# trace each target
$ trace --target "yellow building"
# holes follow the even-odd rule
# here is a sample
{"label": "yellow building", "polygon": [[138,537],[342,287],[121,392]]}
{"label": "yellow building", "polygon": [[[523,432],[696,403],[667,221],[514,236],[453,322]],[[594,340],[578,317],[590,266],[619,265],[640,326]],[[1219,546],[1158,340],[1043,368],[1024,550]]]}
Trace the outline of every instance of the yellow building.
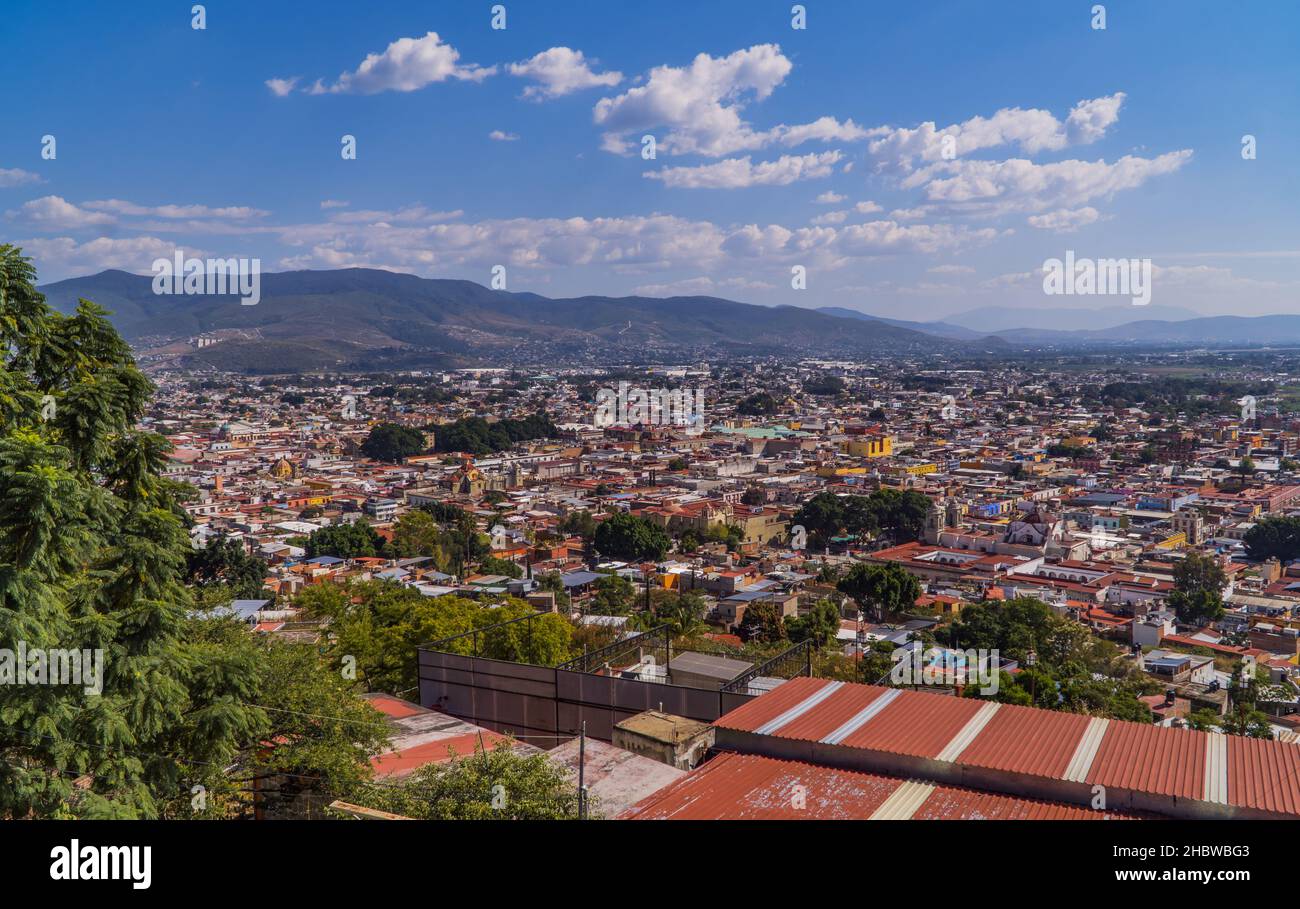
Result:
{"label": "yellow building", "polygon": [[877,458],[890,456],[893,452],[893,442],[891,436],[886,435],[882,436],[857,436],[846,439],[840,442],[840,452],[856,457]]}

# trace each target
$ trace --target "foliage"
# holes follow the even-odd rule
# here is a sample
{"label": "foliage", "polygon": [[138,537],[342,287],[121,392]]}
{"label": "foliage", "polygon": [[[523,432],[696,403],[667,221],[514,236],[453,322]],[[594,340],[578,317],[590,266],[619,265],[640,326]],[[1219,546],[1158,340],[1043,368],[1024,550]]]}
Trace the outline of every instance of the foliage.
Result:
{"label": "foliage", "polygon": [[835,642],[840,626],[840,611],[834,603],[826,599],[821,599],[803,616],[788,620],[785,625],[790,640],[795,644],[810,638],[818,648],[828,646]]}
{"label": "foliage", "polygon": [[549,417],[543,413],[538,413],[521,420],[507,419],[491,422],[481,417],[467,417],[448,424],[431,427],[435,433],[435,452],[464,452],[479,456],[508,450],[521,441],[554,437],[559,431]]}
{"label": "foliage", "polygon": [[399,462],[403,459],[424,452],[426,447],[423,434],[419,430],[391,423],[382,423],[373,428],[361,446],[361,452],[367,457],[380,461]]}
{"label": "foliage", "polygon": [[264,583],[267,572],[267,565],[263,560],[245,552],[242,545],[235,539],[224,536],[209,542],[206,547],[193,551],[188,555],[186,575],[190,583],[203,587],[221,585],[229,588],[232,598],[253,599],[258,598],[265,592]]}
{"label": "foliage", "polygon": [[479,567],[480,572],[485,575],[502,575],[512,579],[519,579],[523,577],[524,570],[521,566],[512,561],[493,556],[488,556],[480,560]]}
{"label": "foliage", "polygon": [[[561,820],[578,818],[578,799],[576,785],[562,767],[543,754],[522,756],[512,753],[509,742],[500,742],[490,750],[477,749],[470,755],[456,757],[446,764],[424,766],[397,785],[373,785],[357,799],[369,807],[417,819],[436,820]],[[595,817],[595,804],[588,808],[588,817]]]}
{"label": "foliage", "polygon": [[313,585],[299,594],[295,603],[313,616],[331,619],[326,654],[332,664],[343,668],[350,656],[355,662],[358,678],[370,690],[401,694],[417,688],[416,665],[418,646],[525,616],[537,617],[455,640],[444,646],[452,652],[552,667],[570,658],[571,624],[556,614],[539,614],[528,604],[511,598],[498,608],[487,608],[476,601],[454,596],[425,597],[416,590],[388,581],[367,581],[344,586],[328,584]]}
{"label": "foliage", "polygon": [[852,598],[863,611],[872,613],[879,622],[887,615],[904,612],[912,608],[922,591],[917,578],[895,563],[872,563],[860,562],[853,565],[847,574],[837,582],[837,589]]}
{"label": "foliage", "polygon": [[363,521],[354,521],[322,527],[309,535],[305,548],[307,557],[330,556],[346,559],[369,557],[383,557],[386,551],[387,542],[370,525]]}
{"label": "foliage", "polygon": [[804,504],[791,524],[804,526],[816,546],[825,546],[831,537],[845,535],[861,536],[887,531],[897,543],[911,541],[920,538],[931,502],[927,496],[913,490],[902,491],[884,488],[872,492],[869,496],[841,496],[826,492],[818,494]]}
{"label": "foliage", "polygon": [[16,248],[0,244],[0,642],[25,642],[29,650],[102,651],[101,684],[0,685],[0,817],[158,817],[169,802],[206,768],[224,768],[263,731],[264,718],[247,702],[260,691],[256,663],[191,637],[186,621],[193,597],[184,584],[191,547],[181,503],[193,492],[160,476],[170,444],[161,436],[136,429],[153,389],[100,307],[83,299],[71,316],[53,312],[35,288],[36,272]]}
{"label": "foliage", "polygon": [[785,640],[786,634],[783,615],[778,605],[769,601],[758,600],[748,604],[736,633],[746,642],[773,643]]}
{"label": "foliage", "polygon": [[1284,563],[1300,558],[1300,517],[1270,516],[1259,521],[1245,534],[1244,541],[1249,557],[1257,560],[1278,559]]}
{"label": "foliage", "polygon": [[579,536],[586,540],[594,539],[596,532],[596,524],[590,512],[582,510],[568,512],[558,523],[558,528],[563,534]]}
{"label": "foliage", "polygon": [[614,575],[607,575],[594,584],[594,594],[589,602],[587,609],[590,614],[616,616],[627,615],[633,608],[636,597],[636,591],[632,583],[626,578]]}
{"label": "foliage", "polygon": [[671,544],[667,535],[662,529],[643,518],[621,512],[611,516],[598,525],[594,539],[595,545],[601,554],[608,557],[630,561],[661,561],[667,553]]}
{"label": "foliage", "polygon": [[1169,603],[1176,611],[1180,622],[1195,625],[1201,625],[1219,619],[1224,613],[1222,591],[1227,585],[1226,573],[1214,557],[1190,552],[1175,566],[1175,590],[1169,595]]}

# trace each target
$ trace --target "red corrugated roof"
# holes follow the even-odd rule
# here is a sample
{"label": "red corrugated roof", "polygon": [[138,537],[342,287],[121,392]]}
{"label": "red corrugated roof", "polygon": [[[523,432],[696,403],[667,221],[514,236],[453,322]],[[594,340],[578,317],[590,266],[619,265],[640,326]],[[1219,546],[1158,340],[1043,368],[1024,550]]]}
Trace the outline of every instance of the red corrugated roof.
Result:
{"label": "red corrugated roof", "polygon": [[1020,773],[1062,777],[1090,719],[1085,716],[1003,704],[983,729],[961,753],[960,763]]}
{"label": "red corrugated roof", "polygon": [[1099,820],[1136,819],[1130,816],[1093,810],[1059,803],[998,795],[972,790],[942,786],[936,788],[911,816],[910,820]]}
{"label": "red corrugated roof", "polygon": [[1228,802],[1233,805],[1296,814],[1300,814],[1300,782],[1297,771],[1297,745],[1276,741],[1229,736],[1227,745],[1228,783]]}
{"label": "red corrugated roof", "polygon": [[[1258,811],[1300,815],[1300,746],[1031,708],[996,704],[979,699],[797,677],[717,720],[718,729],[746,732],[780,739],[827,743],[832,739],[843,748],[929,758],[992,771],[1064,782],[1067,773],[1080,783]],[[744,750],[764,752],[762,744],[744,744]]]}
{"label": "red corrugated roof", "polygon": [[480,747],[489,750],[505,737],[486,730],[481,733],[471,733],[434,740],[403,750],[377,756],[370,761],[376,775],[381,777],[404,775],[428,764],[444,763],[454,759],[472,756]]}
{"label": "red corrugated roof", "polygon": [[838,819],[867,819],[903,781],[884,777],[759,756],[724,753],[712,759],[679,782],[657,792],[630,810],[624,817],[640,819],[711,820]]}
{"label": "red corrugated roof", "polygon": [[895,700],[863,726],[845,738],[841,745],[925,757],[934,757],[943,749],[981,707],[983,702],[975,699],[925,694],[913,691],[902,691]]}
{"label": "red corrugated roof", "polygon": [[782,738],[800,739],[811,741],[820,741],[850,720],[870,703],[885,693],[887,689],[856,685],[845,685],[815,707],[799,717],[793,719],[774,732]]}
{"label": "red corrugated roof", "polygon": [[1086,782],[1195,799],[1203,799],[1207,733],[1127,722],[1111,721],[1091,766]]}
{"label": "red corrugated roof", "polygon": [[400,718],[411,716],[426,712],[420,706],[398,698],[384,695],[367,698],[368,703],[373,707],[389,717]]}
{"label": "red corrugated roof", "polygon": [[[651,795],[623,814],[622,819],[649,820],[861,820],[870,818],[906,781],[898,778],[755,755],[722,752],[679,781]],[[936,786],[915,812],[913,819],[1048,819],[1061,820],[1119,818],[1125,817],[1051,802],[1027,799],[948,786]]]}
{"label": "red corrugated roof", "polygon": [[715,725],[732,729],[751,732],[788,710],[829,683],[825,680],[806,677],[799,677],[785,682],[769,693],[756,698],[720,718]]}

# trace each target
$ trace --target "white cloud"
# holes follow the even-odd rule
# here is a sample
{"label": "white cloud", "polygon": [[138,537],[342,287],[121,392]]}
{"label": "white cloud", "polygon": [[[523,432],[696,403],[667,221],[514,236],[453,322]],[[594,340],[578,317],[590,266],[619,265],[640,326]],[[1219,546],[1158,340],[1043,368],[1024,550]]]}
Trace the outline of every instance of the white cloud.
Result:
{"label": "white cloud", "polygon": [[287,78],[272,78],[265,81],[265,85],[269,88],[274,95],[278,97],[286,97],[293,91],[299,80],[298,76]]}
{"label": "white cloud", "polygon": [[361,210],[340,212],[329,217],[331,223],[386,224],[422,224],[443,222],[459,218],[464,214],[462,210],[445,211],[441,210],[431,210],[422,205],[413,205],[395,210]]}
{"label": "white cloud", "polygon": [[320,209],[325,210],[340,208],[345,208],[349,206],[350,202],[341,200],[325,199],[320,204]]}
{"label": "white cloud", "polygon": [[863,201],[855,204],[855,211],[861,214],[870,214],[883,211],[883,207],[874,201]]}
{"label": "white cloud", "polygon": [[842,154],[836,150],[823,153],[800,156],[783,156],[777,160],[754,164],[749,156],[721,161],[713,164],[690,167],[676,167],[647,172],[643,176],[661,181],[667,186],[677,188],[735,189],[761,185],[785,185],[802,180],[829,177]]}
{"label": "white cloud", "polygon": [[[24,252],[39,263],[42,280],[55,280],[74,275],[82,275],[107,269],[118,269],[139,274],[150,273],[152,262],[159,258],[172,258],[178,245],[174,242],[147,236],[127,238],[100,237],[83,243],[67,237],[29,239],[19,242]],[[187,257],[207,258],[208,253],[188,245],[183,248]]]}
{"label": "white cloud", "polygon": [[498,129],[492,130],[489,134],[489,138],[494,141],[512,142],[517,141],[520,137],[516,134],[506,132]]}
{"label": "white cloud", "polygon": [[1119,92],[1114,95],[1078,102],[1063,123],[1048,111],[1039,109],[1003,108],[988,118],[978,116],[940,129],[933,121],[924,122],[914,129],[879,127],[868,131],[873,138],[868,144],[868,152],[877,162],[877,170],[909,173],[918,161],[930,164],[945,160],[945,138],[951,139],[947,147],[957,159],[983,149],[1012,145],[1031,155],[1044,151],[1060,150],[1068,146],[1096,142],[1116,120],[1126,94]]}
{"label": "white cloud", "polygon": [[495,264],[538,270],[579,266],[603,266],[621,274],[649,274],[671,270],[710,271],[738,262],[751,269],[755,258],[779,265],[795,262],[822,268],[839,268],[859,259],[878,256],[960,250],[990,242],[1000,236],[997,230],[948,225],[900,224],[890,220],[843,227],[819,226],[791,229],[777,224],[728,226],[664,215],[593,218],[538,219],[522,218],[473,222],[394,219],[392,213],[374,212],[368,219],[285,226],[276,230],[282,243],[302,250],[279,261],[282,268],[373,266],[433,275],[461,265],[485,269]]}
{"label": "white cloud", "polygon": [[38,174],[20,169],[6,169],[0,168],[0,188],[12,187],[41,182],[41,178]]}
{"label": "white cloud", "polygon": [[88,227],[108,225],[116,222],[112,215],[87,210],[67,201],[61,197],[50,195],[26,202],[19,209],[6,212],[6,217],[14,221],[44,230],[74,230]]}
{"label": "white cloud", "polygon": [[824,213],[811,219],[810,223],[817,225],[833,225],[843,223],[847,218],[849,212],[842,210],[838,210]]}
{"label": "white cloud", "polygon": [[436,32],[431,31],[421,38],[401,38],[394,41],[381,53],[369,53],[355,71],[345,72],[331,85],[318,80],[306,91],[311,94],[340,93],[373,94],[386,91],[410,92],[450,79],[478,82],[496,73],[496,66],[484,67],[474,64],[460,64],[460,52],[444,42]]}
{"label": "white cloud", "polygon": [[1099,220],[1100,214],[1094,207],[1086,207],[1075,210],[1061,209],[1041,215],[1030,216],[1027,220],[1030,225],[1036,228],[1062,233],[1073,232],[1084,226],[1091,224]]}
{"label": "white cloud", "polygon": [[815,200],[816,204],[836,204],[842,202],[846,197],[833,191],[826,191],[817,196]]}
{"label": "white cloud", "polygon": [[614,70],[596,74],[591,67],[596,61],[585,58],[583,52],[565,47],[553,47],[525,61],[509,64],[507,68],[511,75],[531,79],[538,83],[525,88],[523,98],[538,100],[560,97],[581,90],[599,86],[612,87],[619,84],[623,78],[623,74]]}
{"label": "white cloud", "polygon": [[970,266],[951,264],[944,264],[926,269],[929,273],[942,275],[947,274],[953,275],[966,274],[974,274],[977,270]]}
{"label": "white cloud", "polygon": [[774,289],[775,285],[767,282],[755,281],[739,277],[717,280],[707,276],[702,276],[661,284],[649,284],[636,286],[632,292],[637,295],[657,297],[715,295],[748,291],[761,291]]}
{"label": "white cloud", "polygon": [[270,214],[268,211],[245,206],[212,207],[201,205],[178,205],[144,206],[118,199],[88,201],[82,203],[83,207],[93,211],[108,212],[119,215],[159,217],[169,219],[213,217],[239,220],[264,217]]}
{"label": "white cloud", "polygon": [[867,132],[850,121],[842,123],[831,117],[822,117],[810,123],[796,126],[780,125],[765,131],[756,131],[739,115],[748,101],[765,99],[783,82],[793,67],[776,44],[761,44],[718,58],[701,52],[688,67],[659,66],[652,70],[645,82],[615,97],[600,99],[593,111],[595,123],[604,128],[602,148],[621,155],[629,152],[633,138],[665,126],[668,133],[659,137],[658,147],[673,155],[694,154],[715,157],[781,144],[790,147],[809,141],[847,141],[866,137]]}
{"label": "white cloud", "polygon": [[[1054,209],[1081,207],[1093,199],[1108,198],[1117,192],[1139,187],[1153,177],[1176,172],[1191,158],[1191,150],[1180,150],[1149,159],[1126,155],[1115,162],[1070,160],[1039,165],[1024,159],[1010,159],[1003,162],[971,160],[943,162],[917,172],[903,182],[905,186],[923,185],[925,198],[933,202],[947,204],[958,210],[973,214],[999,215],[1011,212],[1041,212]],[[942,178],[936,174],[951,174]]]}
{"label": "white cloud", "polygon": [[928,210],[924,207],[916,207],[918,208],[900,209],[896,209],[890,212],[890,218],[897,220],[917,220],[923,218],[928,214]]}

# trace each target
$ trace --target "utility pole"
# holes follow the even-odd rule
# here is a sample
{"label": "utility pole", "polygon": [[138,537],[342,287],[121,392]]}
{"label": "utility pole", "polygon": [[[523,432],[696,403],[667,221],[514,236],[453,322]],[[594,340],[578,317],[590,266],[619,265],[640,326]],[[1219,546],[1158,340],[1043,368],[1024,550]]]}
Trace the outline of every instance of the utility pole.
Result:
{"label": "utility pole", "polygon": [[586,820],[586,798],[587,794],[585,784],[585,755],[586,721],[584,720],[581,727],[579,752],[578,807],[578,820]]}

